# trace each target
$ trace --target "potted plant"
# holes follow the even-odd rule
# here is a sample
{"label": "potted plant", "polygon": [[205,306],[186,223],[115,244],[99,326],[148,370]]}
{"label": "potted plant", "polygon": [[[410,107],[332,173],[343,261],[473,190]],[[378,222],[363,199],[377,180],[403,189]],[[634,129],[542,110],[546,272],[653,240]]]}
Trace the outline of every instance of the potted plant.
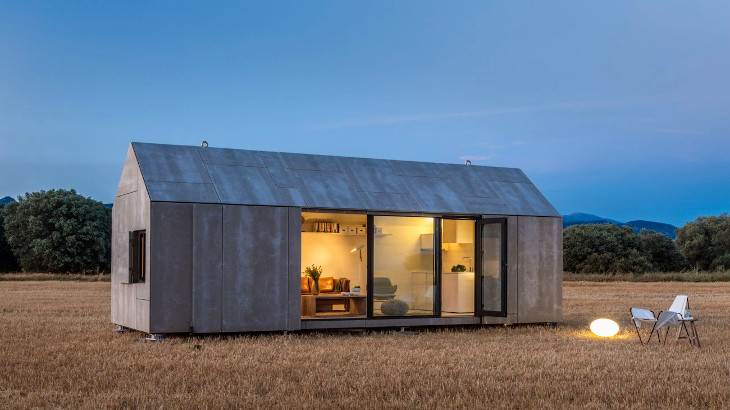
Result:
{"label": "potted plant", "polygon": [[353,288],[353,292],[359,294],[361,290],[361,289],[360,285],[355,285]]}
{"label": "potted plant", "polygon": [[452,272],[465,272],[466,270],[466,266],[461,264],[456,265],[452,266],[451,271]]}
{"label": "potted plant", "polygon": [[316,296],[319,294],[319,285],[318,280],[322,273],[322,266],[315,266],[314,264],[310,267],[305,267],[305,275],[313,280],[312,294]]}

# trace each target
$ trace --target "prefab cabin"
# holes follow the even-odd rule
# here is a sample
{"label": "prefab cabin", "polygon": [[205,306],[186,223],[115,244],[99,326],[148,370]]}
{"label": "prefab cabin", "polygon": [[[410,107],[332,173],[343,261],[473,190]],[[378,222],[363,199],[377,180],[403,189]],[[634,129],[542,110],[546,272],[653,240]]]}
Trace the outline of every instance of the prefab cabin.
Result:
{"label": "prefab cabin", "polygon": [[[116,325],[152,334],[293,331],[303,329],[405,327],[413,326],[558,322],[562,319],[562,221],[559,214],[520,169],[215,148],[141,143],[131,143],[113,205],[111,320]],[[321,267],[322,273],[316,284],[304,275],[306,267]]]}

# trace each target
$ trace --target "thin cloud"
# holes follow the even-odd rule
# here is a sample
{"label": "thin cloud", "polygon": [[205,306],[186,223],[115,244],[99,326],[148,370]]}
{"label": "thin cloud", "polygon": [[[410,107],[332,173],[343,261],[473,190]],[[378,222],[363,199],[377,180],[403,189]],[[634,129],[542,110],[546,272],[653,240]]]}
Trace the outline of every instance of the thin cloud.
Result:
{"label": "thin cloud", "polygon": [[405,116],[382,117],[348,121],[333,122],[331,123],[318,125],[317,128],[343,128],[386,125],[410,122],[416,122],[447,119],[478,117],[484,117],[518,113],[549,111],[572,109],[580,109],[598,106],[605,104],[594,102],[578,102],[574,103],[562,103],[508,107],[499,109],[444,113],[436,113],[419,115]]}
{"label": "thin cloud", "polygon": [[473,145],[476,147],[485,150],[489,151],[492,150],[501,150],[506,148],[502,145],[491,144],[485,143],[478,143]]}
{"label": "thin cloud", "polygon": [[673,129],[669,128],[671,129],[655,129],[651,131],[655,133],[668,134],[680,134],[684,135],[693,134],[699,134],[699,132],[695,130],[689,129]]}

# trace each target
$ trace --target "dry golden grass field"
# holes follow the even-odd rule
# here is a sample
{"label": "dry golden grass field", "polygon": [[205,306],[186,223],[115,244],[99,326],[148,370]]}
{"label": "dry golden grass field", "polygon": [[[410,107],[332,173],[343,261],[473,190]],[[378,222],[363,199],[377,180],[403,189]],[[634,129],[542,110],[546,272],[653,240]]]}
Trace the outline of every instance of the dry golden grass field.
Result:
{"label": "dry golden grass field", "polygon": [[[730,408],[730,283],[608,283],[566,282],[564,292],[564,324],[556,329],[540,326],[466,328],[447,330],[425,330],[417,336],[390,332],[341,332],[218,337],[177,337],[154,343],[137,341],[141,333],[115,334],[109,320],[109,282],[40,282],[0,282],[0,408],[54,407],[239,408],[696,408]],[[698,327],[703,348],[690,347],[688,343],[640,346],[628,317],[628,307],[667,308],[677,293],[688,293],[693,314],[701,320]],[[586,325],[596,317],[616,318],[623,327],[617,338],[601,339],[590,335]]]}

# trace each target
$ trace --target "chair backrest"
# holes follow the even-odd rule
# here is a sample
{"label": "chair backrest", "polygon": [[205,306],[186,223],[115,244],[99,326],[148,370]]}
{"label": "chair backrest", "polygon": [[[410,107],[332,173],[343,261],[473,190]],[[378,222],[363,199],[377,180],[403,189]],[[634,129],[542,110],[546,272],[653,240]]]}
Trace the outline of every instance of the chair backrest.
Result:
{"label": "chair backrest", "polygon": [[647,309],[637,308],[631,308],[631,312],[632,316],[633,319],[646,320],[655,320],[655,316],[654,316],[653,312]]}
{"label": "chair backrest", "polygon": [[637,308],[632,308],[630,309],[634,325],[638,328],[642,326],[643,321],[651,321],[655,323],[656,319],[653,312],[647,309]]}
{"label": "chair backrest", "polygon": [[681,318],[684,317],[688,302],[688,295],[678,295],[675,299],[671,306],[668,310],[677,313]]}

